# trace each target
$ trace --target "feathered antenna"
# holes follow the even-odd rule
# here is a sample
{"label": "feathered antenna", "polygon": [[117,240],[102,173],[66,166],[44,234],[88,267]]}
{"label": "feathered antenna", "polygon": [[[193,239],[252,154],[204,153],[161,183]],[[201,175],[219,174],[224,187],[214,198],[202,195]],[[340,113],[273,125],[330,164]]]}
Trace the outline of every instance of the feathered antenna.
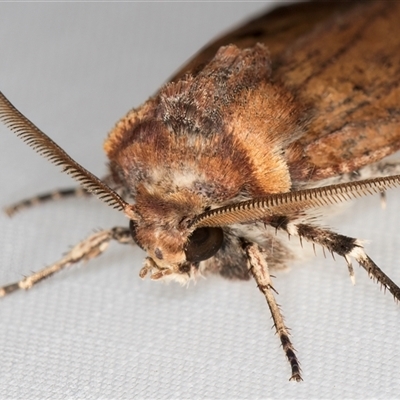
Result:
{"label": "feathered antenna", "polygon": [[98,178],[75,161],[61,148],[43,132],[13,106],[9,100],[0,91],[0,119],[19,137],[26,143],[33,148],[40,154],[48,159],[57,166],[61,166],[64,172],[72,176],[83,188],[92,193],[108,205],[120,211],[124,211],[128,217],[134,218],[134,212],[132,206],[127,203],[112,189]]}
{"label": "feathered antenna", "polygon": [[275,215],[286,215],[304,210],[328,205],[375,193],[381,193],[390,188],[400,186],[400,174],[390,176],[332,185],[321,187],[271,195],[240,202],[207,211],[199,215],[191,222],[190,226],[194,228],[207,227],[218,227],[241,223],[253,222],[266,217]]}

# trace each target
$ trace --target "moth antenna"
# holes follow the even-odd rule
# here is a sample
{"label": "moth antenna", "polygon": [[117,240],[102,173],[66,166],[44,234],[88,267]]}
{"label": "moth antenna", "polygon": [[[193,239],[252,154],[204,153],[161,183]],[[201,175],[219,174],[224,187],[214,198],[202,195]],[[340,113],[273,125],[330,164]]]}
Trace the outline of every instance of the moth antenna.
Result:
{"label": "moth antenna", "polygon": [[355,198],[371,194],[381,193],[390,188],[400,186],[400,175],[392,175],[392,176],[369,179],[325,186],[318,188],[307,189],[284,193],[273,194],[263,197],[257,198],[228,205],[207,211],[199,215],[192,220],[190,226],[194,228],[205,227],[218,227],[241,223],[247,223],[252,222],[275,215],[287,215],[313,208],[325,206],[344,201],[348,199]]}
{"label": "moth antenna", "polygon": [[94,194],[101,200],[110,206],[120,211],[124,211],[128,217],[133,218],[134,214],[132,206],[127,203],[113,190],[106,184],[75,161],[61,148],[51,139],[27,118],[13,106],[9,100],[0,91],[0,118],[7,127],[11,130],[26,143],[33,148],[40,154],[56,165],[62,167],[63,171],[70,175],[84,188],[89,192]]}

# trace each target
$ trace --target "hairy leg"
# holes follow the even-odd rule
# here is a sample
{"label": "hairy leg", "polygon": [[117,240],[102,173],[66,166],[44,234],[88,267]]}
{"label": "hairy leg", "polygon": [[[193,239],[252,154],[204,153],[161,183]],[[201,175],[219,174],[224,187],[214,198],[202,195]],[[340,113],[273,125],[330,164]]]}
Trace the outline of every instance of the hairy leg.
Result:
{"label": "hairy leg", "polygon": [[256,281],[259,289],[264,295],[267,301],[274,323],[276,331],[279,336],[283,349],[290,364],[291,365],[292,373],[290,380],[301,381],[301,372],[299,362],[294,351],[294,348],[289,338],[289,334],[288,329],[285,325],[283,316],[274,296],[273,292],[277,293],[273,287],[272,282],[264,252],[261,249],[257,244],[246,242],[243,246],[248,258],[248,269]]}
{"label": "hairy leg", "polygon": [[81,261],[87,261],[98,256],[104,252],[112,239],[123,244],[133,243],[132,237],[128,228],[119,227],[115,227],[109,230],[102,230],[91,235],[73,247],[62,259],[47,267],[31,275],[26,277],[19,281],[2,287],[0,287],[0,297],[2,297],[18,290],[26,290],[31,289],[34,285],[69,266],[77,263]]}
{"label": "hairy leg", "polygon": [[396,301],[400,301],[400,288],[380,269],[366,253],[360,241],[356,239],[335,233],[330,230],[303,223],[291,224],[285,229],[291,234],[295,235],[308,241],[314,244],[318,244],[329,251],[344,257],[348,265],[351,277],[353,276],[353,270],[350,259],[353,258],[365,269],[370,277],[379,283],[393,295]]}

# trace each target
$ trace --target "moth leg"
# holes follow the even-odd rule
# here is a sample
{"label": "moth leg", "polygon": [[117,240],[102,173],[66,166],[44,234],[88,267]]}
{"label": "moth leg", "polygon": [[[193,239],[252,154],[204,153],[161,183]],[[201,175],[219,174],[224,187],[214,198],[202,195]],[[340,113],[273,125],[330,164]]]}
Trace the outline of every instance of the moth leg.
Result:
{"label": "moth leg", "polygon": [[[57,200],[68,198],[81,197],[88,197],[92,195],[82,187],[79,186],[71,188],[55,190],[50,192],[43,193],[33,197],[21,200],[4,208],[5,213],[10,217],[22,210],[31,208],[31,207],[39,205]],[[108,175],[101,179],[106,184],[114,189],[119,190],[116,188],[111,175]]]}
{"label": "moth leg", "polygon": [[87,261],[98,256],[104,252],[112,239],[122,244],[133,243],[129,229],[121,227],[115,227],[109,230],[102,230],[91,235],[73,247],[62,259],[47,267],[26,277],[19,281],[2,287],[0,287],[0,298],[18,290],[28,290],[41,281],[73,264],[75,264],[81,261]]}
{"label": "moth leg", "polygon": [[74,188],[62,189],[44,193],[30,198],[25,199],[10,205],[4,208],[5,213],[11,217],[16,213],[22,210],[30,208],[34,206],[53,201],[70,197],[84,197],[92,195],[80,186]]}
{"label": "moth leg", "polygon": [[365,252],[363,246],[359,240],[332,232],[328,230],[306,224],[295,224],[293,229],[289,228],[289,232],[307,240],[315,244],[319,244],[330,251],[331,253],[335,253],[344,257],[349,266],[350,270],[352,269],[349,258],[352,257],[365,269],[370,277],[379,283],[393,295],[396,301],[400,301],[400,288],[381,270]]}
{"label": "moth leg", "polygon": [[285,325],[283,316],[274,296],[273,292],[277,293],[273,287],[271,278],[265,256],[259,246],[254,243],[244,243],[244,249],[247,255],[249,272],[250,272],[256,281],[259,289],[264,295],[267,301],[274,323],[276,331],[279,336],[283,349],[291,366],[292,374],[290,380],[300,381],[302,380],[299,362],[296,356],[294,348],[290,340],[288,329]]}

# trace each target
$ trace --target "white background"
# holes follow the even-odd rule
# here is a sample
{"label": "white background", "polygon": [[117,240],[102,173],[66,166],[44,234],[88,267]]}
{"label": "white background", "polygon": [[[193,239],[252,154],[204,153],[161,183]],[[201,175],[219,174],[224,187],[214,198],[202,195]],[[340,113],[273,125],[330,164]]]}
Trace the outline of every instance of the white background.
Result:
{"label": "white background", "polygon": [[[0,300],[0,398],[267,398],[399,398],[400,310],[389,294],[384,295],[359,267],[355,265],[357,284],[352,288],[344,260],[324,259],[321,249],[317,249],[317,256],[294,266],[289,273],[278,273],[275,282],[281,305],[303,368],[304,383],[289,382],[290,371],[274,332],[266,303],[253,282],[231,282],[214,275],[187,288],[140,280],[138,274],[144,255],[140,250],[114,244],[106,254],[84,266],[61,273],[26,293],[17,293]],[[14,104],[79,162],[95,174],[103,176],[106,171],[102,142],[113,125],[126,111],[144,101],[189,57],[214,36],[266,6],[260,3],[15,3],[0,5],[0,88]],[[97,228],[105,228],[128,223],[123,217],[97,200],[77,199],[51,204],[24,212],[10,219],[0,214],[0,283],[9,283],[58,259],[64,251]],[[329,225],[342,233],[372,240],[366,245],[369,254],[394,281],[400,282],[399,191],[390,191],[386,211],[381,210],[378,196],[364,199],[331,221]],[[0,166],[0,204],[4,206],[22,198],[58,187],[68,187],[75,184],[1,125]]]}

